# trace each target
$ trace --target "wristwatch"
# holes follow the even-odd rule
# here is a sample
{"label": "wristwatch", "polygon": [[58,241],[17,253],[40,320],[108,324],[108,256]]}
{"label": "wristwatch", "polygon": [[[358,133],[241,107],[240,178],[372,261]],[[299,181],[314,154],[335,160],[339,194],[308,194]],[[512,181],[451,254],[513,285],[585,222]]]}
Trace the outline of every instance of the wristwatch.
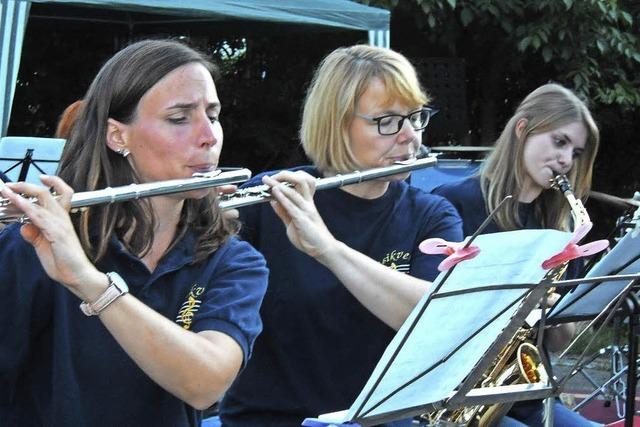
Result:
{"label": "wristwatch", "polygon": [[113,272],[106,273],[109,281],[109,285],[105,292],[98,297],[94,302],[88,302],[84,301],[80,304],[80,308],[85,315],[90,316],[97,315],[119,297],[129,292],[127,284],[118,273]]}

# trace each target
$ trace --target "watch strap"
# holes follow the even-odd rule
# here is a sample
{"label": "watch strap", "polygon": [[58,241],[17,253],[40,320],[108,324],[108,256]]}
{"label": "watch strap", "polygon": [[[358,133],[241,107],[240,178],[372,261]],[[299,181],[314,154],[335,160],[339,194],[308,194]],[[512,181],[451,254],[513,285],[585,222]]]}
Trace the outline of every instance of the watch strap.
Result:
{"label": "watch strap", "polygon": [[109,305],[118,298],[128,292],[128,287],[120,275],[114,272],[106,273],[109,281],[109,286],[94,302],[88,302],[84,301],[80,304],[80,308],[85,315],[90,316],[97,315]]}

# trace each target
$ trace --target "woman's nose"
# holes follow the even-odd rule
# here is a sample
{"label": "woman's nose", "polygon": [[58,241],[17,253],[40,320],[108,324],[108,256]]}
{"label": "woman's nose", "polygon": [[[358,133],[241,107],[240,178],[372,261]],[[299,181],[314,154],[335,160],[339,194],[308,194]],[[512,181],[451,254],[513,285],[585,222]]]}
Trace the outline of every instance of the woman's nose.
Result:
{"label": "woman's nose", "polygon": [[397,135],[399,143],[409,143],[420,140],[419,136],[422,131],[416,131],[413,127],[408,119],[404,119],[401,125],[400,130]]}
{"label": "woman's nose", "polygon": [[204,145],[208,145],[212,146],[220,142],[222,135],[221,125],[217,120],[213,121],[205,114],[203,119],[201,119],[197,129],[199,134],[198,139],[199,144]]}
{"label": "woman's nose", "polygon": [[560,165],[563,169],[563,172],[568,172],[571,168],[573,160],[573,147],[567,147],[559,151],[558,154],[557,160]]}

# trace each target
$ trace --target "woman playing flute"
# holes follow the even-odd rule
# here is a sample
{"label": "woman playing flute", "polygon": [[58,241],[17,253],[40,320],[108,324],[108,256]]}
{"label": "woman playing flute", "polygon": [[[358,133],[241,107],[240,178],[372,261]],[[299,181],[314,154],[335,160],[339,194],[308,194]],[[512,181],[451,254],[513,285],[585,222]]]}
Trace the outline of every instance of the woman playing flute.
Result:
{"label": "woman playing flute", "polygon": [[[431,113],[413,67],[401,54],[369,45],[336,49],[323,60],[313,79],[305,102],[300,135],[303,147],[315,165],[262,177],[263,182],[272,186],[273,206],[256,205],[240,209],[244,237],[264,254],[270,271],[269,286],[261,311],[265,328],[257,342],[253,358],[220,403],[223,426],[299,426],[303,418],[347,408],[360,391],[388,343],[437,274],[436,267],[442,258],[422,255],[417,246],[424,238],[437,237],[457,241],[461,239],[460,219],[447,201],[409,186],[404,180],[407,173],[314,193],[314,178],[384,166],[415,157]],[[283,186],[280,182],[294,183],[294,187]]]}
{"label": "woman playing flute", "polygon": [[[261,328],[258,310],[266,285],[267,272],[263,257],[246,243],[234,238],[235,227],[216,207],[214,190],[207,189],[91,208],[72,218],[68,212],[73,189],[83,191],[186,177],[216,168],[223,140],[219,118],[221,106],[212,76],[213,66],[203,55],[180,43],[171,41],[140,41],[120,51],[103,66],[84,98],[84,105],[69,137],[59,167],[59,177],[43,176],[41,181],[59,195],[55,199],[47,188],[24,183],[8,183],[0,193],[30,218],[30,224],[8,226],[0,235],[0,424],[4,426],[43,425],[68,426],[200,426],[201,410],[213,404],[225,391],[249,357],[255,337]],[[24,196],[37,198],[38,203],[29,203]]]}

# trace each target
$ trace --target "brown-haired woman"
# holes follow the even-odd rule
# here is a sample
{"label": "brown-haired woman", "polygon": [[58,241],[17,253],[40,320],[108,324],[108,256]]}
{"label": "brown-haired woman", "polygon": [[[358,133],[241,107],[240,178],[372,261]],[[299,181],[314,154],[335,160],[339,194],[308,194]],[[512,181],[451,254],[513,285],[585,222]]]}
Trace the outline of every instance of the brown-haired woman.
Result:
{"label": "brown-haired woman", "polygon": [[[214,190],[203,190],[90,208],[71,218],[68,212],[73,189],[79,191],[187,177],[216,168],[222,144],[222,131],[219,120],[221,106],[212,76],[213,66],[199,53],[175,41],[141,41],[121,50],[103,66],[84,98],[84,105],[68,139],[59,167],[59,177],[45,176],[41,181],[60,196],[54,199],[48,188],[23,183],[7,184],[1,193],[30,218],[30,224],[9,226],[0,236],[0,418],[4,425],[135,425],[198,426],[201,412],[221,396],[249,357],[254,339],[262,327],[257,311],[265,289],[267,273],[262,255],[234,237],[235,226],[221,215]],[[29,203],[23,196],[36,198],[38,203]]]}

